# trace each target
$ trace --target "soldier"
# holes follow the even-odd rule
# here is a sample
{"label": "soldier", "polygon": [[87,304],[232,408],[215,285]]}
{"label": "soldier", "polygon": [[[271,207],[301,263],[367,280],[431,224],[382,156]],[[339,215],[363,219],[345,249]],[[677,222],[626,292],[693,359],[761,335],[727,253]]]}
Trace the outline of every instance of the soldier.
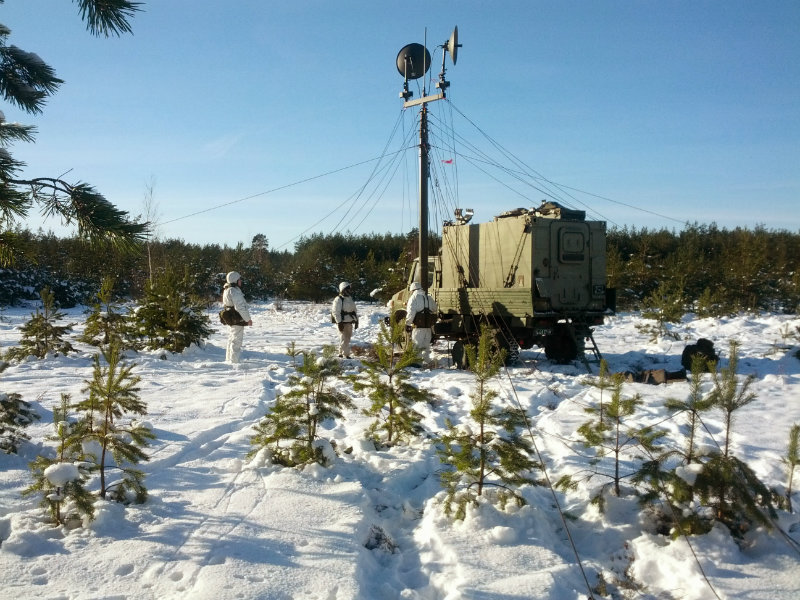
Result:
{"label": "soldier", "polygon": [[353,331],[358,328],[358,320],[355,303],[351,296],[351,288],[349,282],[341,282],[339,285],[339,293],[333,301],[331,308],[331,316],[333,321],[337,324],[340,336],[339,353],[339,357],[351,358],[351,348],[350,344]]}
{"label": "soldier", "polygon": [[240,274],[235,271],[231,271],[226,276],[226,282],[223,293],[222,302],[224,307],[233,307],[239,314],[241,318],[240,324],[230,325],[229,335],[226,350],[226,362],[234,364],[240,362],[241,352],[245,325],[252,326],[252,320],[249,314],[248,306],[241,289],[242,280]]}
{"label": "soldier", "polygon": [[408,290],[412,293],[406,306],[406,326],[411,329],[411,341],[420,351],[424,361],[430,361],[430,350],[432,339],[432,328],[435,322],[438,308],[434,299],[422,289],[421,284],[413,281]]}

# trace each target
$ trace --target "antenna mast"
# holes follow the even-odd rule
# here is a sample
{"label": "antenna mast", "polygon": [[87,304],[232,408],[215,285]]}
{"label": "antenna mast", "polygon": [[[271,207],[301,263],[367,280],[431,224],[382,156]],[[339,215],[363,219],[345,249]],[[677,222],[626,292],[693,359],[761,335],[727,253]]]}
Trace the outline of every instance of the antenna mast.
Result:
{"label": "antenna mast", "polygon": [[450,38],[442,46],[442,67],[436,87],[440,90],[438,94],[428,95],[423,82],[422,97],[416,100],[409,100],[413,94],[408,88],[408,79],[417,79],[424,76],[429,68],[431,60],[430,54],[424,45],[413,43],[403,47],[397,55],[396,64],[398,71],[404,78],[403,91],[399,94],[404,101],[403,108],[420,105],[419,166],[419,270],[420,284],[426,293],[429,287],[428,272],[428,198],[429,176],[429,154],[427,112],[427,103],[445,98],[449,82],[445,80],[445,54],[449,53],[455,66],[457,58],[457,49],[461,46],[458,42],[458,29],[456,25]]}

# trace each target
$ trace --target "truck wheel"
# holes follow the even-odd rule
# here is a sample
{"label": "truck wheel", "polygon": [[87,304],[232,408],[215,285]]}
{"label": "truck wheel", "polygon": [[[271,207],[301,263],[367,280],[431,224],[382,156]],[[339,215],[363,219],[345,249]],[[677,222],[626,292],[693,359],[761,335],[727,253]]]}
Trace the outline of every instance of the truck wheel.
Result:
{"label": "truck wheel", "polygon": [[577,344],[569,326],[565,324],[557,324],[552,334],[546,336],[544,348],[546,357],[551,360],[560,364],[566,364],[571,362],[577,358]]}

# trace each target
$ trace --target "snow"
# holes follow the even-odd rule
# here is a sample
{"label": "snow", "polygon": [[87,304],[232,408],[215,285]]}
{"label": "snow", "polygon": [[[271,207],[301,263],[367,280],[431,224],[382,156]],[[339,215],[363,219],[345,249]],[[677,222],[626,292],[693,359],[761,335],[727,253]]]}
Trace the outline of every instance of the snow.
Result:
{"label": "snow", "polygon": [[55,486],[63,486],[72,481],[77,481],[80,477],[80,473],[77,465],[70,463],[59,463],[48,466],[44,471],[44,475],[51,484]]}
{"label": "snow", "polygon": [[[97,501],[95,520],[86,527],[52,527],[37,498],[19,494],[33,482],[26,465],[40,453],[54,451],[52,410],[64,392],[79,400],[92,373],[93,348],[75,342],[78,353],[12,364],[0,377],[3,393],[19,392],[43,418],[25,430],[31,437],[17,455],[0,455],[0,588],[6,598],[147,598],[326,600],[583,599],[588,597],[779,600],[800,598],[800,516],[779,510],[776,530],[755,529],[738,544],[721,524],[705,535],[673,539],[659,534],[626,483],[621,497],[607,496],[603,513],[589,501],[606,480],[596,476],[567,494],[540,485],[522,488],[527,505],[501,507],[485,501],[468,509],[464,521],[453,521],[442,513],[441,465],[430,439],[451,421],[467,430],[473,376],[450,367],[445,343],[435,346],[436,368],[412,370],[412,382],[434,393],[436,402],[416,405],[428,434],[399,447],[378,449],[363,436],[371,420],[361,412],[371,404],[344,381],[335,384],[357,404],[341,421],[324,423],[320,446],[333,465],[288,469],[272,465],[265,450],[247,459],[253,427],[287,387],[294,360],[285,353],[288,346],[317,351],[338,338],[326,304],[285,302],[253,305],[253,327],[246,329],[242,364],[233,367],[224,363],[225,331],[216,322],[216,308],[208,309],[217,330],[204,346],[162,358],[162,352],[129,353],[149,413],[144,417],[157,438],[147,450],[151,459],[142,465],[150,498],[142,505]],[[733,450],[770,487],[783,490],[788,478],[784,457],[791,424],[800,422],[800,363],[784,332],[800,323],[790,316],[762,314],[713,319],[687,318],[673,329],[682,339],[651,342],[636,329],[637,315],[612,316],[594,335],[611,371],[679,368],[682,348],[702,336],[712,340],[725,361],[730,338],[740,341],[739,373],[757,376],[751,388],[758,399],[735,414]],[[522,351],[522,361],[496,382],[502,401],[522,406],[529,416],[533,438],[551,481],[585,469],[587,461],[575,429],[590,418],[584,408],[597,404],[601,391],[588,385],[585,365],[553,365],[536,349]],[[659,422],[675,444],[686,422],[662,408],[668,398],[687,399],[688,382],[678,381],[663,385],[625,384],[624,395],[641,394],[638,424]],[[354,346],[364,348],[375,339],[385,309],[375,303],[358,305],[362,326],[355,332]],[[2,350],[17,344],[31,309],[7,308],[0,321]],[[719,413],[707,414],[702,444],[712,445],[723,429]],[[63,482],[76,475],[72,464],[47,475]],[[81,308],[65,311],[67,321],[84,321]],[[343,362],[347,374],[359,371],[358,358]],[[680,475],[689,481],[696,474],[687,467]]]}

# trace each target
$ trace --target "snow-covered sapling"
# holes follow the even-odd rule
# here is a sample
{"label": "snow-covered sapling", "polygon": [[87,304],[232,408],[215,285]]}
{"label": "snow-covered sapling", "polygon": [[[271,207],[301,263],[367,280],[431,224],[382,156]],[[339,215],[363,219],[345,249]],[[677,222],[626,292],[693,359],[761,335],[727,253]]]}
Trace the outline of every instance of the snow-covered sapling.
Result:
{"label": "snow-covered sapling", "polygon": [[113,300],[113,278],[107,276],[102,279],[100,290],[97,294],[97,299],[85,323],[85,328],[80,340],[94,346],[104,347],[112,343],[118,343],[124,348],[130,345],[128,341],[130,332],[129,322],[127,316],[123,314],[120,305]]}
{"label": "snow-covered sapling", "polygon": [[181,277],[172,268],[156,275],[153,283],[146,286],[144,300],[131,314],[132,334],[142,340],[146,347],[152,350],[164,350],[179,353],[193,344],[199,344],[212,334],[209,318],[204,313],[205,303],[192,293],[188,272]]}
{"label": "snow-covered sapling", "polygon": [[668,410],[678,413],[686,413],[688,429],[686,435],[687,445],[683,454],[686,464],[696,463],[696,444],[697,430],[701,421],[701,414],[714,406],[714,399],[709,395],[705,395],[702,388],[703,380],[703,374],[709,370],[709,361],[703,354],[696,354],[692,356],[689,397],[685,400],[681,400],[670,398],[666,401],[665,405]]}
{"label": "snow-covered sapling", "polygon": [[692,486],[696,475],[702,468],[701,460],[706,457],[697,450],[697,439],[702,413],[713,407],[713,401],[703,391],[704,373],[708,371],[708,358],[696,353],[692,358],[689,396],[684,400],[670,398],[664,403],[667,409],[678,414],[686,414],[687,427],[685,435],[686,445],[682,449],[677,439],[674,444],[649,454],[630,480],[634,485],[643,487],[640,498],[641,505],[652,504],[657,507],[664,522],[671,524],[669,528],[674,534],[687,533],[706,533],[713,523],[702,512],[698,513],[691,509],[693,494]]}
{"label": "snow-covered sapling", "polygon": [[61,394],[61,406],[54,407],[53,415],[55,434],[47,438],[57,443],[55,456],[39,456],[29,464],[34,478],[34,483],[22,492],[24,496],[42,493],[41,505],[47,509],[54,524],[60,525],[81,520],[85,517],[91,520],[94,514],[94,502],[96,498],[86,487],[92,467],[85,459],[81,444],[83,425],[69,419],[70,399],[69,394]]}
{"label": "snow-covered sapling", "polygon": [[67,316],[57,309],[53,292],[48,287],[44,287],[40,292],[42,303],[41,311],[37,308],[35,313],[31,314],[31,319],[21,327],[22,335],[19,346],[9,349],[5,357],[10,360],[22,360],[32,355],[38,358],[45,358],[48,353],[63,354],[74,351],[71,343],[63,338],[72,330],[73,323],[66,325],[58,325],[57,322]]}
{"label": "snow-covered sapling", "polygon": [[[87,381],[83,392],[88,392],[88,396],[74,407],[82,414],[82,442],[87,447],[94,447],[88,459],[95,463],[100,479],[99,496],[123,502],[145,502],[147,491],[143,484],[144,474],[133,466],[150,459],[143,450],[155,437],[150,427],[145,423],[129,418],[130,415],[147,415],[146,404],[139,398],[139,386],[140,378],[132,373],[133,364],[124,364],[120,345],[112,343],[108,348],[102,350],[103,365],[98,354],[94,356],[93,378]],[[119,479],[109,480],[109,474],[119,472]]]}
{"label": "snow-covered sapling", "polygon": [[[621,479],[634,473],[623,474],[621,468],[623,456],[643,450],[648,456],[655,456],[659,451],[659,440],[665,433],[650,426],[632,428],[627,426],[627,422],[632,419],[643,399],[637,394],[630,397],[623,397],[624,374],[615,372],[611,377],[611,397],[603,408],[604,420],[599,420],[600,409],[596,407],[587,407],[585,411],[598,416],[595,420],[587,421],[578,428],[578,433],[583,439],[584,447],[595,449],[595,456],[589,461],[594,468],[585,479],[590,480],[594,475],[601,475],[610,479],[614,495],[621,496]],[[573,489],[576,484],[573,476],[568,475],[561,478],[555,485],[563,489]],[[612,456],[610,469],[597,467],[608,455]],[[599,506],[603,506],[603,488],[592,498]]]}
{"label": "snow-covered sapling", "polygon": [[251,457],[264,448],[270,451],[272,462],[286,466],[296,466],[317,462],[324,465],[331,462],[333,449],[328,441],[320,438],[318,434],[319,427],[326,419],[343,419],[342,409],[354,407],[351,398],[329,386],[329,379],[341,376],[341,368],[333,347],[325,347],[320,357],[312,352],[303,352],[301,364],[296,366],[297,372],[288,377],[289,391],[279,396],[271,410],[255,427],[256,432],[250,441],[253,448],[247,455]]}
{"label": "snow-covered sapling", "polygon": [[[375,417],[366,434],[377,444],[393,445],[412,436],[419,435],[423,429],[420,423],[423,416],[414,409],[413,405],[419,402],[429,402],[433,399],[430,392],[416,387],[410,381],[409,367],[420,362],[421,358],[418,350],[412,343],[401,344],[405,334],[404,322],[400,321],[390,328],[382,323],[373,347],[376,355],[375,360],[363,359],[364,370],[351,378],[356,392],[366,391],[371,402],[370,408],[364,410],[364,415]],[[402,352],[398,354],[393,351],[397,347],[402,347]]]}
{"label": "snow-covered sapling", "polygon": [[[751,374],[741,382],[737,374],[738,358],[738,344],[731,340],[728,366],[712,372],[714,388],[709,395],[714,407],[722,411],[724,424],[723,431],[724,439],[719,451],[710,456],[697,476],[694,485],[694,492],[699,495],[702,502],[713,507],[715,518],[728,526],[734,535],[743,534],[754,522],[770,527],[770,518],[774,513],[769,490],[746,464],[733,455],[731,445],[735,412],[754,401],[757,397],[748,390],[755,379]],[[768,514],[763,513],[761,508],[767,509]]]}
{"label": "snow-covered sapling", "polygon": [[[467,359],[475,376],[475,388],[471,396],[472,408],[467,421],[458,425],[448,422],[448,430],[440,439],[439,457],[442,462],[450,467],[441,474],[442,484],[446,491],[444,502],[444,513],[463,520],[468,505],[477,503],[479,496],[496,500],[502,508],[509,500],[521,505],[526,502],[517,489],[526,484],[536,484],[533,473],[540,465],[534,460],[532,443],[523,435],[526,423],[525,415],[517,407],[497,406],[499,394],[490,384],[504,364],[504,351],[495,349],[491,332],[487,327],[481,334],[477,347],[470,345],[466,346]],[[491,494],[486,493],[488,488],[493,489]]]}

